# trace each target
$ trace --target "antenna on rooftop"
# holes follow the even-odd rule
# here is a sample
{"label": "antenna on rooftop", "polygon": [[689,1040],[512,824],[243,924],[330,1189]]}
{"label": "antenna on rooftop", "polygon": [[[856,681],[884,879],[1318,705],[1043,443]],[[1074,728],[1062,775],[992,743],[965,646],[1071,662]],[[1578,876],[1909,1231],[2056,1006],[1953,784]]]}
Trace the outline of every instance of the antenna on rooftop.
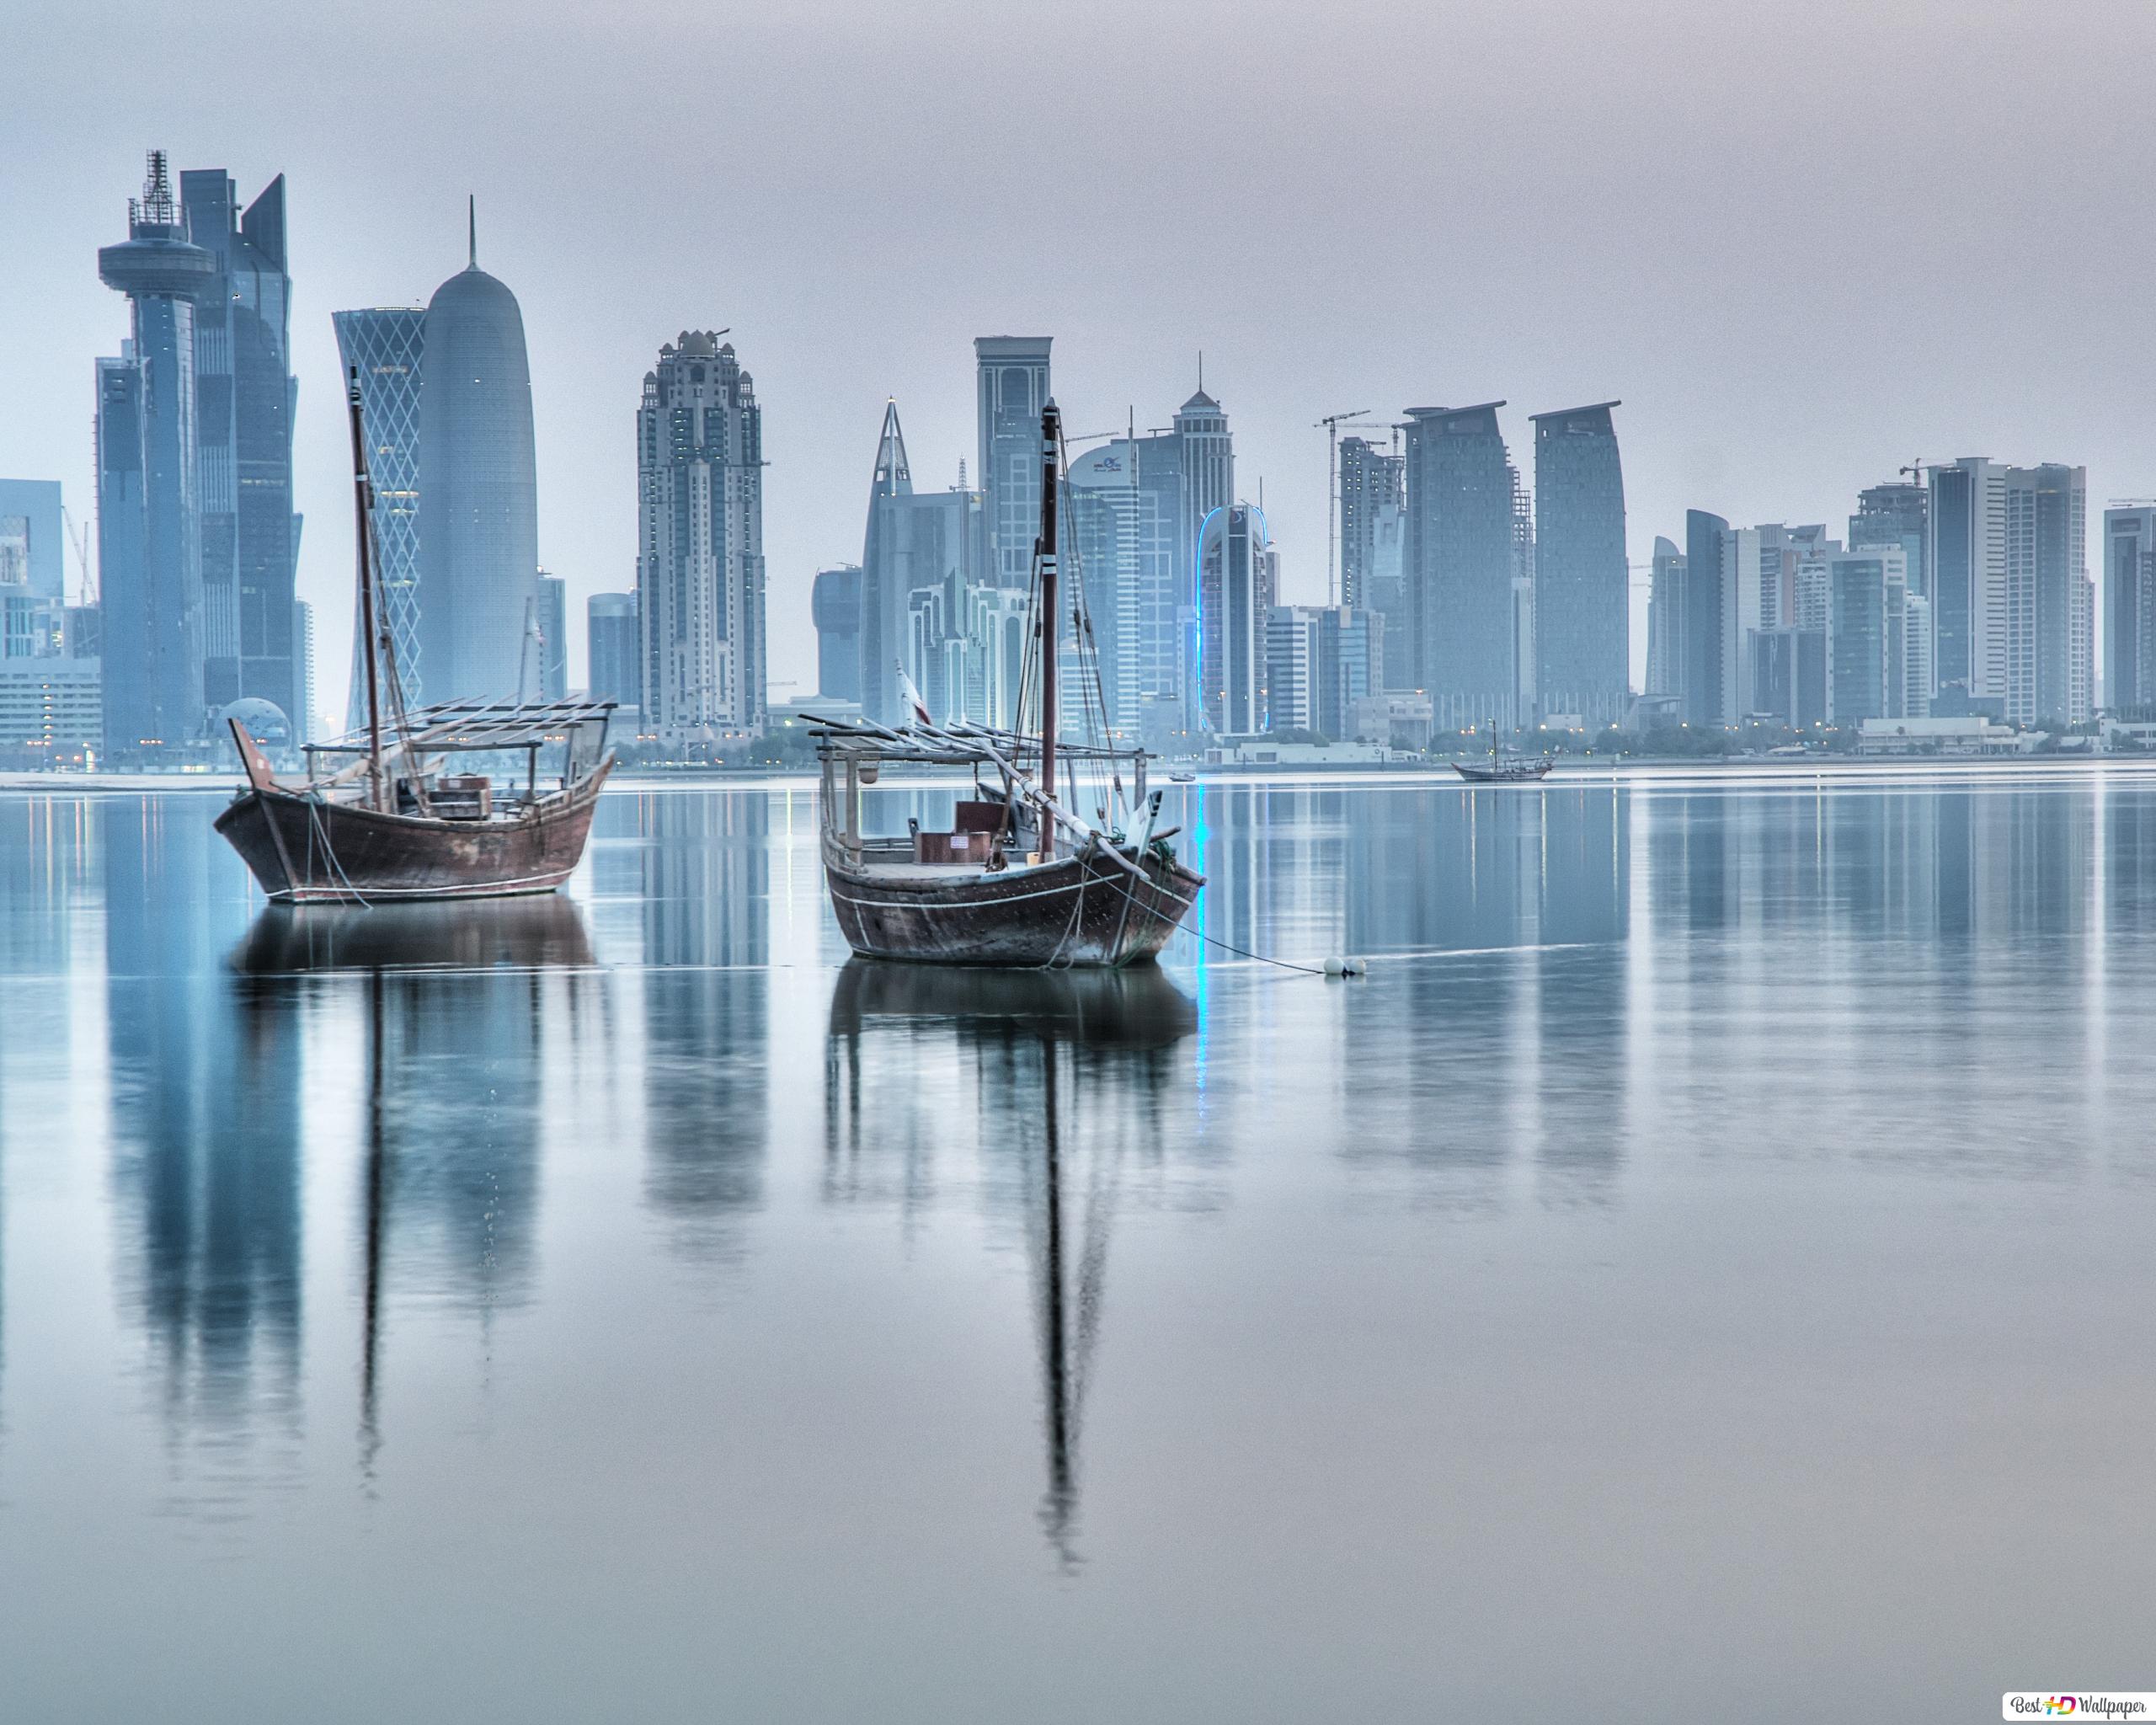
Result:
{"label": "antenna on rooftop", "polygon": [[477,269],[476,248],[476,195],[467,195],[468,241],[469,244],[469,268]]}

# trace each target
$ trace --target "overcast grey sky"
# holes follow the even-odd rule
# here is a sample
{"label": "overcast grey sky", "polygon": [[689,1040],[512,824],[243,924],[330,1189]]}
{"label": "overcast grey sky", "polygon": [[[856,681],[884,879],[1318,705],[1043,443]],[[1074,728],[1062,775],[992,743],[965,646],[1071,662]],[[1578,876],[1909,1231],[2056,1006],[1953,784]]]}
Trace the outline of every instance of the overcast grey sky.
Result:
{"label": "overcast grey sky", "polygon": [[330,312],[353,305],[422,302],[463,259],[465,194],[478,195],[481,261],[520,296],[531,349],[539,451],[541,558],[572,590],[572,683],[582,682],[582,595],[632,582],[635,402],[659,344],[686,327],[729,327],[766,410],[771,659],[778,699],[814,686],[807,586],[816,567],[857,558],[882,402],[899,398],[917,483],[948,483],[974,446],[970,338],[983,332],[1054,334],[1056,391],[1075,430],[1161,424],[1193,386],[1197,351],[1235,430],[1240,489],[1264,493],[1291,598],[1324,586],[1326,411],[1507,398],[1506,434],[1531,474],[1528,414],[1617,396],[1634,562],[1699,505],[1741,521],[1841,520],[1858,490],[1916,457],[2085,462],[2092,500],[2156,491],[2148,345],[2156,8],[2141,0],[2086,3],[1509,0],[1503,3],[884,4],[561,3],[0,3],[0,474],[62,478],[72,509],[91,513],[92,358],[118,349],[125,303],[96,282],[94,249],[120,237],[147,147],[168,148],[176,168],[227,167],[249,198],[278,171],[290,177],[303,595],[318,604],[323,705],[340,711],[350,607],[350,512]]}

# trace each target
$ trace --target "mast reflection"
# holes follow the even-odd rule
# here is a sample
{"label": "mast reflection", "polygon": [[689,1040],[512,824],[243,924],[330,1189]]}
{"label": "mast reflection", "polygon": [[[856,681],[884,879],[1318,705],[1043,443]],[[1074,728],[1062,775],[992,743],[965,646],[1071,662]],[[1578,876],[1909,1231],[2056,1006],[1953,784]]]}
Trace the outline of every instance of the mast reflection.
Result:
{"label": "mast reflection", "polygon": [[1087,1385],[1099,1335],[1109,1235],[1131,1153],[1158,1164],[1163,1152],[1163,1103],[1183,1059],[1177,1046],[1198,1028],[1195,1004],[1155,968],[1056,972],[980,970],[852,962],[841,971],[832,1004],[826,1069],[827,1195],[851,1200],[878,1188],[863,1164],[894,1153],[906,1164],[910,1194],[952,1124],[930,1105],[883,1107],[928,1090],[918,1076],[940,1049],[970,1070],[976,1093],[979,1153],[990,1171],[1016,1172],[1015,1200],[1026,1235],[1040,1371],[1046,1482],[1038,1517],[1059,1568],[1079,1567],[1080,1445]]}
{"label": "mast reflection", "polygon": [[445,905],[267,907],[230,956],[231,967],[265,987],[280,976],[326,1002],[357,1007],[356,1040],[364,1061],[360,1124],[362,1273],[358,1436],[361,1475],[371,1485],[383,1437],[380,1410],[392,1273],[483,1318],[520,1293],[536,1231],[544,1060],[549,1028],[565,1016],[570,1041],[594,1017],[601,1055],[611,1055],[612,1029],[587,929],[575,903],[558,895]]}

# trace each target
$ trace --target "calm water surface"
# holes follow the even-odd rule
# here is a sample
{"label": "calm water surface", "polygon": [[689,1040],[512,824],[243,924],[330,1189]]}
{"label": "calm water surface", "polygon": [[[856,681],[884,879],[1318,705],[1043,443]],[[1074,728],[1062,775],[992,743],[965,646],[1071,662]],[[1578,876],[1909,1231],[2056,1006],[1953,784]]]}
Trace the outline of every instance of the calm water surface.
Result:
{"label": "calm water surface", "polygon": [[[1331,1720],[1465,1717],[1818,1718],[1825,1698],[1908,1719],[1986,1719],[2007,1687],[2156,1687],[2147,1562],[2156,1509],[2149,1363],[2156,1339],[2156,772],[2072,769],[1754,779],[1652,775],[1481,792],[1429,782],[1178,788],[1171,811],[1203,849],[1207,933],[1295,961],[1369,954],[1366,980],[1326,983],[1178,938],[1157,974],[984,978],[850,964],[822,900],[810,791],[787,785],[609,792],[586,865],[563,897],[444,911],[270,911],[211,831],[205,793],[0,796],[0,1717],[11,1720]],[[884,825],[948,797],[885,788]]]}

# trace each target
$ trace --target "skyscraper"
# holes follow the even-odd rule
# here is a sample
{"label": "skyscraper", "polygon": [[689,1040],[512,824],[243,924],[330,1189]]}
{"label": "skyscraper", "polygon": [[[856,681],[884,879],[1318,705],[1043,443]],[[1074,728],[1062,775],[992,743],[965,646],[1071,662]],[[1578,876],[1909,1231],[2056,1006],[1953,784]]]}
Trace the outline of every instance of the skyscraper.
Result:
{"label": "skyscraper", "polygon": [[1068,483],[1070,537],[1094,633],[1110,726],[1121,735],[1137,736],[1145,701],[1180,695],[1177,614],[1188,601],[1180,552],[1182,492],[1179,439],[1171,434],[1109,441],[1072,459]]}
{"label": "skyscraper", "polygon": [[837,702],[860,702],[862,681],[861,653],[862,569],[858,564],[847,564],[818,571],[812,586],[812,612],[818,640],[818,693]]}
{"label": "skyscraper", "polygon": [[760,414],[750,375],[739,367],[734,348],[709,332],[686,332],[661,350],[657,367],[646,376],[638,424],[641,528],[638,590],[644,650],[644,727],[679,743],[760,734],[766,710],[764,558],[762,549]]}
{"label": "skyscraper", "polygon": [[537,692],[542,700],[558,701],[566,698],[568,684],[568,658],[565,582],[541,569],[536,578],[536,601]]}
{"label": "skyscraper", "polygon": [[1679,688],[1678,667],[1681,663],[1682,592],[1685,572],[1685,557],[1668,537],[1657,536],[1653,545],[1648,614],[1648,634],[1645,692],[1647,695],[1673,695]]}
{"label": "skyscraper", "polygon": [[1867,718],[1908,718],[1906,558],[1897,545],[1828,554],[1828,720],[1844,728]]}
{"label": "skyscraper", "polygon": [[2077,722],[2089,716],[2093,697],[2093,596],[2085,569],[2086,470],[2055,464],[2017,468],[1971,457],[1929,470],[1928,596],[1930,601],[1935,683],[1946,708],[1991,712],[2012,723]]}
{"label": "skyscraper", "polygon": [[1201,527],[1198,553],[1201,649],[1200,687],[1206,723],[1216,734],[1245,734],[1263,730],[1267,724],[1267,626],[1275,598],[1275,567],[1269,533],[1262,509],[1241,503],[1212,510]]}
{"label": "skyscraper", "polygon": [[2156,502],[2116,505],[2105,510],[2104,522],[2105,660],[2104,702],[2106,711],[2117,715],[2137,715],[2156,708]]}
{"label": "skyscraper", "polygon": [[1848,546],[1851,552],[1888,546],[1899,547],[1904,552],[1909,594],[1923,595],[1928,563],[1929,492],[1921,483],[1894,482],[1860,491],[1857,512],[1849,517]]}
{"label": "skyscraper", "polygon": [[537,571],[536,459],[529,370],[520,309],[509,288],[477,266],[475,234],[468,267],[440,285],[429,303],[421,340],[419,468],[419,660],[426,700],[510,698],[516,690]]}
{"label": "skyscraper", "polygon": [[2005,705],[2005,652],[2004,617],[2005,595],[2004,468],[1983,458],[1969,457],[1929,469],[1929,562],[1924,585],[1932,603],[1935,685],[1951,706],[1988,710],[2004,718]]}
{"label": "skyscraper", "polygon": [[909,717],[900,690],[900,672],[910,677],[936,717],[979,716],[969,706],[964,646],[967,590],[975,583],[974,553],[979,527],[973,493],[957,488],[938,492],[915,492],[895,403],[888,403],[878,445],[860,575],[859,694],[867,717],[883,724],[903,724]]}
{"label": "skyscraper", "polygon": [[[426,312],[419,307],[344,310],[332,314],[347,389],[356,372],[371,483],[374,573],[403,696],[413,705],[430,698],[420,633],[421,598],[419,542],[420,396]],[[347,705],[347,725],[356,730],[365,717],[364,633],[358,622],[357,582],[354,582],[354,658]]]}
{"label": "skyscraper", "polygon": [[217,275],[196,301],[195,350],[205,702],[214,710],[243,697],[268,699],[288,717],[296,738],[307,732],[292,635],[299,522],[293,512],[292,438],[297,384],[291,371],[285,181],[280,174],[242,211],[235,184],[221,168],[181,174],[182,216],[190,243],[209,251],[217,264]]}
{"label": "skyscraper", "polygon": [[1728,521],[1717,515],[1695,510],[1687,511],[1687,544],[1673,633],[1679,718],[1691,726],[1720,726],[1734,722],[1737,716],[1734,654],[1745,648],[1737,628],[1735,600],[1735,549]]}
{"label": "skyscraper", "polygon": [[1413,687],[1414,639],[1402,574],[1405,458],[1379,447],[1360,435],[1342,436],[1339,453],[1342,590],[1344,602],[1382,616],[1385,665],[1374,669],[1380,688]]}
{"label": "skyscraper", "polygon": [[2093,711],[2093,606],[2085,563],[2086,469],[2053,463],[2010,470],[2006,496],[2008,719],[2025,724],[2084,722]]}
{"label": "skyscraper", "polygon": [[66,645],[65,569],[61,547],[61,487],[58,481],[0,480],[0,659],[56,656]]}
{"label": "skyscraper", "polygon": [[642,659],[637,596],[632,593],[602,593],[591,595],[587,605],[587,695],[590,700],[613,700],[629,709],[640,707]]}
{"label": "skyscraper", "polygon": [[1533,417],[1535,435],[1534,610],[1536,697],[1544,713],[1577,714],[1590,729],[1620,723],[1625,718],[1629,696],[1629,591],[1621,466],[1610,410],[1619,403],[1614,401]]}
{"label": "skyscraper", "polygon": [[1023,590],[1030,582],[1033,550],[1040,521],[1041,416],[1050,393],[1049,355],[1052,338],[1001,336],[976,338],[979,478],[984,495],[988,583]]}
{"label": "skyscraper", "polygon": [[1464,730],[1495,723],[1508,729],[1518,723],[1513,538],[1514,480],[1492,402],[1465,409],[1409,409],[1406,455],[1406,577],[1419,653],[1418,677],[1432,698],[1433,726],[1439,730]]}
{"label": "skyscraper", "polygon": [[295,676],[295,707],[291,714],[292,739],[296,744],[313,740],[316,728],[315,643],[312,606],[307,601],[295,601],[292,629]]}
{"label": "skyscraper", "polygon": [[1337,741],[1353,734],[1355,703],[1377,692],[1373,679],[1382,654],[1383,620],[1374,613],[1345,606],[1321,607],[1274,606],[1268,615],[1267,691],[1269,726],[1273,731],[1308,730]]}
{"label": "skyscraper", "polygon": [[216,290],[220,266],[215,254],[188,241],[163,152],[152,152],[143,197],[130,200],[128,240],[99,251],[99,279],[130,300],[131,334],[120,357],[98,360],[97,452],[106,756],[121,760],[184,745],[203,736],[205,711],[201,544],[198,503],[195,318],[197,299]]}

